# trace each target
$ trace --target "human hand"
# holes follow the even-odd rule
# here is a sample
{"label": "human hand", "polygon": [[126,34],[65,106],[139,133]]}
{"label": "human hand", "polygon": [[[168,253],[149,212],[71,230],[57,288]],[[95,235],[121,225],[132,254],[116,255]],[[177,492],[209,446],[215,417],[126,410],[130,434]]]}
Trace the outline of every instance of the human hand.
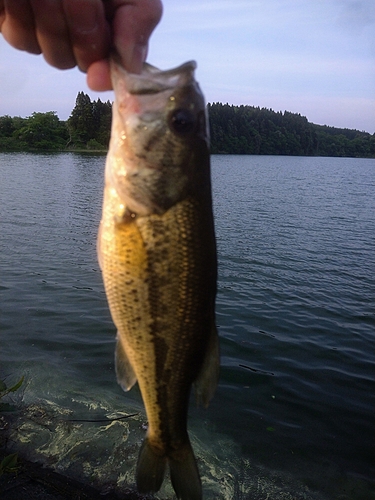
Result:
{"label": "human hand", "polygon": [[162,11],[161,0],[0,0],[0,30],[9,44],[18,49],[37,54],[42,53],[48,63],[60,69],[72,68],[77,65],[82,71],[87,72],[88,85],[94,90],[107,90],[112,89],[107,58],[112,45],[118,52],[126,69],[131,72],[139,73],[147,55],[149,37],[160,19]]}

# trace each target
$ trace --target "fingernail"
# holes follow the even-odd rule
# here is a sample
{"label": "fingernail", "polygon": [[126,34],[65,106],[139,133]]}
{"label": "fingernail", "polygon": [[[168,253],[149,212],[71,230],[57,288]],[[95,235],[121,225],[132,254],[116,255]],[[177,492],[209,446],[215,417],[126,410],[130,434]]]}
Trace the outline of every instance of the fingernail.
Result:
{"label": "fingernail", "polygon": [[146,61],[148,49],[148,46],[144,44],[135,44],[134,48],[133,49],[132,59],[131,63],[132,67],[131,71],[135,73],[141,73],[143,64]]}
{"label": "fingernail", "polygon": [[141,73],[143,64],[145,62],[147,55],[147,46],[143,43],[136,43],[133,45],[121,46],[117,43],[117,50],[120,55],[123,65],[126,70],[131,73]]}

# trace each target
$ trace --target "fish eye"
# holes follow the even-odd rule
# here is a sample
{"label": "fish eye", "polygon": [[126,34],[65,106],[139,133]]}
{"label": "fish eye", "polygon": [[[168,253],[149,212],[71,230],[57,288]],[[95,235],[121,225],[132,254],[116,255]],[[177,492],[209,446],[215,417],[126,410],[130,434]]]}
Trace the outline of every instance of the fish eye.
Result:
{"label": "fish eye", "polygon": [[180,134],[184,134],[188,133],[192,131],[195,125],[195,119],[193,114],[189,110],[183,109],[177,109],[171,114],[170,119],[170,128],[175,132]]}

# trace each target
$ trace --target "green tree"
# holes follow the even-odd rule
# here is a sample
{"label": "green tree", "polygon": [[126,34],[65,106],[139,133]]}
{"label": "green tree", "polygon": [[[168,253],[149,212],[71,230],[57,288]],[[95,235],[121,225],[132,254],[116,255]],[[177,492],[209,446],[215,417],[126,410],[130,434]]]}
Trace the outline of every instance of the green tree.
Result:
{"label": "green tree", "polygon": [[6,115],[0,117],[0,137],[11,137],[15,129],[13,118],[8,115]]}
{"label": "green tree", "polygon": [[77,96],[75,106],[71,113],[71,114],[67,121],[67,125],[70,136],[69,143],[73,143],[75,145],[85,145],[94,135],[95,126],[93,116],[93,109],[90,97],[83,92],[79,92]]}
{"label": "green tree", "polygon": [[103,102],[99,99],[92,103],[93,115],[93,119],[94,123],[95,131],[93,138],[100,144],[105,147],[108,147],[110,138],[111,125],[112,115],[112,106],[109,101]]}
{"label": "green tree", "polygon": [[112,112],[112,107],[109,101],[105,103],[99,99],[92,102],[89,96],[83,92],[79,92],[77,96],[75,106],[67,122],[70,137],[69,142],[70,145],[81,147],[90,147],[95,143],[97,147],[106,148],[109,143]]}
{"label": "green tree", "polygon": [[296,113],[287,112],[276,112],[271,109],[248,106],[232,106],[228,104],[214,103],[207,105],[210,123],[211,145],[211,153],[216,154],[258,154],[343,156],[356,157],[375,157],[374,136],[364,132],[317,125],[308,122],[307,118]]}
{"label": "green tree", "polygon": [[55,112],[51,111],[44,113],[34,112],[31,116],[26,119],[21,127],[14,131],[13,136],[16,139],[27,145],[27,149],[40,149],[45,150],[64,149],[68,136],[65,124],[61,122]]}

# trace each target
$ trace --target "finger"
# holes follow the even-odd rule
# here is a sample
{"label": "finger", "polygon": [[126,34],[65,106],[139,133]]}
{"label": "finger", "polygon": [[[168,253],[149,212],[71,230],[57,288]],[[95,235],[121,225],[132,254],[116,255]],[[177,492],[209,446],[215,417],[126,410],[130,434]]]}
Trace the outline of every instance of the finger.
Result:
{"label": "finger", "polygon": [[148,40],[153,30],[160,20],[162,13],[162,5],[160,0],[139,0],[135,2],[125,2],[121,0],[117,0],[114,5],[118,5],[113,21],[112,28],[112,36],[114,45],[117,51],[121,56],[124,67],[129,71],[135,73],[140,73],[142,69],[142,64],[146,60],[148,47]]}
{"label": "finger", "polygon": [[109,26],[105,18],[104,9],[103,4],[101,0],[63,0],[63,6],[69,30],[69,34],[73,52],[76,61],[81,70],[86,71],[92,62],[102,59],[108,55],[110,43],[110,33]]}
{"label": "finger", "polygon": [[109,64],[107,59],[96,61],[90,65],[87,71],[87,83],[90,88],[95,91],[103,91],[112,90],[112,85],[110,75]]}
{"label": "finger", "polygon": [[37,39],[46,61],[50,64],[60,69],[66,69],[74,67],[76,63],[70,41],[68,27],[66,22],[61,0],[30,0],[34,15],[35,21],[35,27]]}
{"label": "finger", "polygon": [[40,54],[41,50],[35,34],[34,17],[32,9],[29,0],[19,0],[15,3],[14,0],[4,0],[2,3],[2,7],[0,15],[1,29],[2,34],[7,42],[15,48],[21,50],[36,54]]}
{"label": "finger", "polygon": [[4,0],[0,0],[0,31],[1,33],[1,28],[3,23],[5,19],[5,13]]}

